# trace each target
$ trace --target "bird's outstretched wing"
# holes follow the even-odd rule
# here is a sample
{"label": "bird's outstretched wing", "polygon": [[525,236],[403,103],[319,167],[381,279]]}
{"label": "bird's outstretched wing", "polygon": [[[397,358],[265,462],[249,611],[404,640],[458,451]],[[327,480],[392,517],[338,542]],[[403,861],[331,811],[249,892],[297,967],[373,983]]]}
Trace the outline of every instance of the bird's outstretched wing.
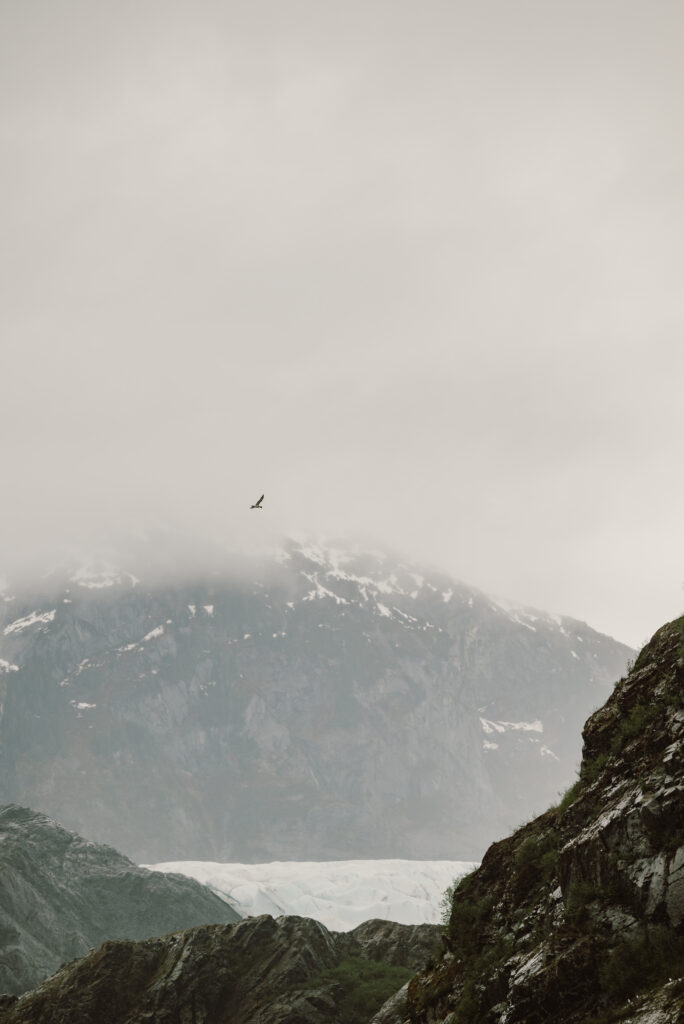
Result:
{"label": "bird's outstretched wing", "polygon": [[257,506],[259,506],[263,500],[265,496],[265,494],[262,494],[262,495],[258,500],[256,503]]}

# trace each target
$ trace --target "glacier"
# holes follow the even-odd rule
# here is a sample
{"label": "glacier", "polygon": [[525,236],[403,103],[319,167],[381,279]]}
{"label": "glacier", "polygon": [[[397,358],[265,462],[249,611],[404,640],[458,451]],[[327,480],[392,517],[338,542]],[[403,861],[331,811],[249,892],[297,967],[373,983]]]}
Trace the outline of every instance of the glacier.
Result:
{"label": "glacier", "polygon": [[387,860],[350,860],[323,862],[275,862],[259,864],[222,863],[199,861],[183,861],[141,865],[152,870],[185,875],[206,885],[245,918],[262,914],[304,916],[317,920],[333,931],[348,931],[370,919],[380,919],[405,924],[439,923],[441,916],[440,904],[444,892],[454,881],[478,866],[477,862],[444,860],[432,861],[391,859]]}

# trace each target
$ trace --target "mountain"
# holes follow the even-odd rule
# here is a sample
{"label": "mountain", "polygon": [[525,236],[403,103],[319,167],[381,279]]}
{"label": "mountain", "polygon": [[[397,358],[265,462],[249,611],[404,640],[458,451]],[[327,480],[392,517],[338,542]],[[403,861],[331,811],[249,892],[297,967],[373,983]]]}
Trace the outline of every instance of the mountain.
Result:
{"label": "mountain", "polygon": [[204,886],[183,876],[157,873],[138,867],[113,849],[87,841],[42,815],[21,806],[0,807],[0,992],[20,993],[38,984],[62,962],[84,954],[108,938],[139,939],[198,924],[236,921],[240,916]]}
{"label": "mountain", "polygon": [[[200,1024],[326,1024],[605,1024],[678,1024],[684,1017],[684,617],[662,628],[642,651],[628,676],[619,681],[606,704],[586,721],[580,776],[560,802],[488,850],[479,868],[461,880],[454,893],[446,935],[433,925],[408,926],[373,920],[339,935],[306,918],[261,916],[225,926],[205,926],[142,942],[108,942],[82,959],[65,965],[32,993],[0,999],[0,1024],[145,1024],[151,1020]],[[400,982],[422,962],[426,965],[402,987]]]}
{"label": "mountain", "polygon": [[0,1024],[149,1024],[153,1022],[210,1024],[365,1024],[380,1005],[432,954],[439,943],[439,928],[434,925],[409,926],[374,920],[341,935],[329,932],[323,925],[305,918],[263,916],[228,925],[205,926],[141,942],[109,941],[79,960],[66,965],[37,989],[21,998],[0,997]]}
{"label": "mountain", "polygon": [[242,918],[261,914],[307,916],[321,922],[330,930],[347,931],[370,919],[383,919],[405,924],[440,923],[442,916],[442,901],[446,890],[459,878],[476,867],[475,863],[462,861],[349,860],[334,862],[271,862],[259,865],[223,864],[208,862],[176,862],[147,866],[156,871],[179,873],[197,880],[225,899]]}
{"label": "mountain", "polygon": [[8,583],[0,607],[0,800],[38,807],[79,832],[118,847],[139,862],[190,860],[245,862],[362,858],[479,859],[487,844],[545,805],[570,781],[579,758],[580,728],[590,710],[602,704],[632,651],[576,620],[508,606],[440,573],[408,564],[394,555],[288,542],[276,557],[235,565],[215,559],[200,572],[154,568],[137,563],[62,565],[31,586]]}
{"label": "mountain", "polygon": [[[578,1024],[582,1022],[638,1024],[673,1024],[684,1020],[684,617],[661,628],[642,651],[627,678],[620,681],[605,705],[586,721],[580,777],[559,804],[488,849],[479,868],[461,881],[454,894],[446,948],[407,988],[410,1024]],[[407,1013],[402,1009],[387,1021],[403,1021]]]}

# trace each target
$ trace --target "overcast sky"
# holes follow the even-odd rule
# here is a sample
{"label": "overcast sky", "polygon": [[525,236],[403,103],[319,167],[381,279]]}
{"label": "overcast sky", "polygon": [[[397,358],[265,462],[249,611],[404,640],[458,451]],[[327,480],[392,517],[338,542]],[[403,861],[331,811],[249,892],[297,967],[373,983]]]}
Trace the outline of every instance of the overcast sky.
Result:
{"label": "overcast sky", "polygon": [[[344,0],[99,0],[0,0],[1,346],[2,557],[116,524],[166,518],[245,550],[283,530],[374,537],[490,592],[577,617],[635,646],[684,608],[684,131],[684,6],[680,0]],[[245,508],[265,490],[263,513]]]}

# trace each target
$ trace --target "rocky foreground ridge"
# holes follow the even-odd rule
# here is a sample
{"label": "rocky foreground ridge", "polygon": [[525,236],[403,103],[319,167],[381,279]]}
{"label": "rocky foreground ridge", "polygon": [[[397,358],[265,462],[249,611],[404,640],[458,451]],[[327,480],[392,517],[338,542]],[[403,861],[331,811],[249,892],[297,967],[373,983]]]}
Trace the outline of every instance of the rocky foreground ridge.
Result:
{"label": "rocky foreground ridge", "polygon": [[211,1024],[365,1024],[373,1012],[433,953],[440,940],[438,925],[402,925],[384,921],[370,921],[347,933],[330,933],[323,925],[308,918],[262,916],[227,925],[204,926],[141,942],[109,941],[83,958],[65,965],[39,988],[20,998],[0,997],[0,1022],[9,1024]]}
{"label": "rocky foreground ridge", "polygon": [[588,719],[583,732],[584,748],[579,779],[559,804],[489,848],[479,868],[460,883],[454,895],[445,949],[426,969],[411,980],[408,990],[408,1014],[411,1024],[595,1024],[617,1020],[631,1024],[673,1024],[684,1021],[684,617],[661,628],[642,651],[627,678],[620,680],[608,702]]}
{"label": "rocky foreground ridge", "polygon": [[239,915],[208,888],[184,876],[164,874],[139,867],[110,847],[92,843],[60,826],[45,815],[14,805],[0,808],[0,993],[18,994],[37,985],[66,960],[81,956],[107,939],[122,938],[138,939],[204,923],[224,923],[239,920]]}

